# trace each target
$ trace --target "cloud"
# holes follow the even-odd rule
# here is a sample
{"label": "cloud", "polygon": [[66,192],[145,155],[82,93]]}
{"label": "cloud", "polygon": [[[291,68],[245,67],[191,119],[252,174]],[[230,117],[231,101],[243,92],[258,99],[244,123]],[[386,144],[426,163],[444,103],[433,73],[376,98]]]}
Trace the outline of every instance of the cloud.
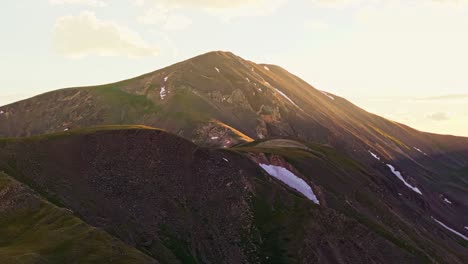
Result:
{"label": "cloud", "polygon": [[468,94],[454,94],[452,95],[446,95],[429,97],[417,98],[416,100],[432,101],[435,100],[453,100],[464,99],[468,99]]}
{"label": "cloud", "polygon": [[314,85],[333,88],[339,93],[341,88],[345,94],[352,90],[357,94],[375,95],[390,94],[412,98],[439,93],[441,87],[450,87],[452,93],[464,93],[468,84],[466,73],[468,57],[468,36],[465,31],[468,27],[467,1],[455,3],[442,3],[435,1],[364,1],[360,3],[367,3],[343,12],[331,10],[327,20],[331,22],[323,39],[314,35],[319,33],[313,32],[308,35],[310,39],[317,39],[317,49],[311,49],[307,55],[317,61],[319,66],[311,66],[303,72],[314,77]]}
{"label": "cloud", "polygon": [[223,9],[230,8],[238,8],[244,6],[251,5],[255,5],[259,3],[266,3],[272,1],[262,0],[158,0],[148,1],[151,2],[157,2],[157,3],[175,7],[190,7],[213,8]]}
{"label": "cloud", "polygon": [[164,6],[156,5],[146,10],[141,16],[137,17],[137,21],[142,24],[147,25],[157,25],[161,30],[166,31],[179,31],[187,29],[192,23],[192,20],[188,17],[184,15],[180,14],[173,14],[169,9]]}
{"label": "cloud", "polygon": [[[405,3],[408,3],[410,1],[394,0],[309,0],[313,5],[324,8],[333,8],[340,9],[352,7],[355,8],[367,8],[373,6],[375,7],[381,5]],[[427,3],[434,2],[432,3],[447,4],[453,4],[458,5],[463,4],[468,2],[467,0],[430,0],[425,2]],[[422,0],[421,3],[424,3]],[[415,3],[410,3],[413,4]]]}
{"label": "cloud", "polygon": [[433,113],[427,116],[427,118],[431,119],[435,121],[445,121],[450,119],[450,115],[444,112],[435,112],[437,113]]}
{"label": "cloud", "polygon": [[169,15],[165,23],[162,28],[165,31],[178,31],[183,30],[187,28],[192,24],[192,20],[189,18],[183,15]]}
{"label": "cloud", "polygon": [[105,1],[95,0],[49,0],[49,3],[53,5],[63,5],[68,4],[85,5],[95,7],[103,7],[107,6],[107,3]]}
{"label": "cloud", "polygon": [[136,33],[125,27],[115,23],[101,20],[96,17],[94,13],[86,11],[76,16],[65,16],[58,19],[55,26],[54,33],[54,42],[59,52],[69,57],[76,58],[92,55],[105,56],[120,56],[135,57],[156,56],[158,52],[157,48],[149,45]]}
{"label": "cloud", "polygon": [[146,7],[151,6],[161,9],[171,10],[190,9],[195,9],[203,11],[209,14],[218,16],[226,20],[236,17],[257,16],[262,16],[271,14],[286,2],[286,0],[145,0],[133,0],[135,5],[146,8]]}
{"label": "cloud", "polygon": [[169,9],[166,7],[162,5],[155,5],[151,7],[146,9],[143,14],[137,17],[137,21],[142,24],[149,25],[155,25],[164,23],[167,19],[169,14]]}

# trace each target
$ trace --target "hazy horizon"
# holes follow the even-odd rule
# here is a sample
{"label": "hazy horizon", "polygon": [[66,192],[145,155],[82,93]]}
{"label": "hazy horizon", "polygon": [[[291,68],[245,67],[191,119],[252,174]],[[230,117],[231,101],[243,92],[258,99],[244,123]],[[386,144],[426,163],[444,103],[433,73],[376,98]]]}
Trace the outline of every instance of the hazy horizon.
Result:
{"label": "hazy horizon", "polygon": [[32,2],[20,0],[5,4],[3,22],[0,28],[3,35],[0,66],[3,73],[0,79],[0,105],[4,105],[45,92],[62,88],[103,84],[131,78],[213,50],[230,51],[253,62],[276,64],[297,75],[315,87],[343,97],[368,111],[426,132],[468,136],[468,78],[466,78],[468,37],[465,32],[468,27],[468,1],[385,1],[308,0],[289,2],[281,0],[201,1],[179,0],[174,1],[138,0],[107,1],[103,0],[44,0]]}

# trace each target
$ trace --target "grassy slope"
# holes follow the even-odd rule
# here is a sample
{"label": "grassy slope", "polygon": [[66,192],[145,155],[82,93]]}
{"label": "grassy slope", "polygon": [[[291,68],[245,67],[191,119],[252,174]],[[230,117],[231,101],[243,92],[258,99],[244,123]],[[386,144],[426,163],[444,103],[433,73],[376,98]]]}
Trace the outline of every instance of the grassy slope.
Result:
{"label": "grassy slope", "polygon": [[[274,263],[290,263],[301,262],[300,259],[306,256],[301,252],[310,248],[309,243],[303,243],[304,239],[309,240],[312,245],[323,239],[330,243],[323,246],[317,243],[314,255],[329,254],[332,259],[336,254],[327,252],[322,248],[340,248],[335,245],[338,237],[343,236],[349,241],[357,233],[367,233],[363,227],[331,210],[322,210],[294,192],[289,191],[272,182],[270,176],[256,174],[262,170],[250,170],[246,167],[241,167],[249,171],[249,181],[255,181],[255,193],[251,201],[251,208],[254,218],[251,232],[246,233],[243,248],[251,249],[251,243],[255,243],[256,252],[251,255],[252,263],[259,259],[264,261],[268,258]],[[178,238],[179,234],[170,232],[170,228],[167,228],[167,233],[164,228],[162,235],[167,238],[161,248],[166,247],[170,249],[168,259],[172,260],[171,252],[180,260],[186,263],[192,262],[197,264],[197,259],[190,250],[190,245]],[[102,130],[118,130],[122,128],[141,129],[141,127],[114,126],[65,132],[53,135],[36,137],[20,140],[39,140],[46,144],[50,140],[55,141],[58,136],[73,135],[91,133],[98,133]],[[11,174],[28,183],[25,177],[21,177],[21,173],[15,173],[16,168],[12,166]],[[161,250],[157,250],[158,259],[164,259]],[[51,201],[61,204],[59,200],[54,197],[49,197]],[[377,250],[373,249],[369,255],[378,255]],[[331,218],[335,218],[332,225],[328,224]],[[356,226],[356,229],[348,229],[349,225]],[[345,255],[358,251],[349,250]],[[234,158],[229,158],[230,162],[234,162]],[[49,189],[54,189],[52,185],[48,185]],[[391,252],[402,252],[395,249]],[[48,197],[46,191],[43,197]],[[352,248],[347,245],[342,248]],[[234,243],[243,243],[243,241],[238,241]],[[333,225],[339,225],[336,229]],[[244,155],[241,160],[245,160]],[[31,186],[36,186],[30,182]],[[218,228],[214,224],[213,228]]]}
{"label": "grassy slope", "polygon": [[[328,206],[333,208],[362,224],[394,245],[404,250],[423,262],[436,261],[444,262],[440,252],[433,251],[435,246],[455,253],[444,245],[436,243],[423,237],[408,224],[407,220],[402,221],[401,215],[387,206],[385,201],[375,194],[375,190],[369,188],[374,180],[371,175],[363,165],[340,154],[330,147],[318,144],[304,143],[308,150],[286,146],[275,147],[272,140],[244,144],[234,148],[235,152],[274,155],[280,156],[284,158],[304,175],[322,188],[327,198]],[[399,234],[394,230],[403,230],[404,234]],[[353,201],[352,206],[344,201]]]}
{"label": "grassy slope", "polygon": [[[358,192],[352,193],[357,185],[365,186],[370,181],[365,167],[354,161],[338,153],[333,149],[324,145],[304,143],[302,150],[291,146],[281,147],[269,146],[268,141],[259,144],[265,147],[258,147],[258,142],[247,143],[232,149],[239,153],[265,153],[271,155],[278,155],[283,157],[305,175],[310,175],[313,182],[325,188],[329,206],[355,220],[355,223],[343,220],[344,227],[337,228],[332,225],[327,225],[327,218],[321,215],[324,211],[315,210],[301,197],[297,197],[285,203],[283,194],[272,198],[272,190],[262,177],[255,179],[258,192],[255,196],[252,204],[256,226],[264,242],[258,244],[260,257],[274,257],[278,263],[288,263],[295,262],[296,246],[302,239],[306,239],[308,234],[301,229],[309,226],[311,222],[306,219],[320,219],[322,226],[316,230],[320,231],[326,228],[328,237],[345,236],[353,237],[355,231],[348,232],[346,225],[362,224],[395,246],[424,262],[428,261],[433,258],[441,260],[437,255],[427,254],[432,249],[422,244],[415,243],[420,239],[414,232],[398,220],[389,212],[379,206],[380,202],[364,188]],[[94,133],[108,130],[131,129],[153,129],[148,127],[132,126],[106,126],[59,133],[51,135],[33,137],[25,140],[52,139],[59,136]],[[344,204],[345,199],[349,198],[338,186],[344,184],[350,190],[355,200],[363,207],[371,210],[371,214],[385,216],[382,222],[377,221],[369,215]],[[323,177],[314,176],[308,173],[321,166],[333,174],[322,174]],[[406,235],[396,235],[389,227],[396,224]],[[174,241],[175,248],[170,250],[177,252],[179,241]],[[182,254],[178,259],[185,259],[186,255]],[[330,217],[337,217],[335,213],[330,213]],[[351,175],[356,177],[350,183]]]}
{"label": "grassy slope", "polygon": [[104,232],[88,225],[76,217],[67,210],[59,208],[42,199],[29,189],[4,173],[0,173],[0,258],[2,263],[126,263],[155,263],[150,258],[137,250],[126,245]]}

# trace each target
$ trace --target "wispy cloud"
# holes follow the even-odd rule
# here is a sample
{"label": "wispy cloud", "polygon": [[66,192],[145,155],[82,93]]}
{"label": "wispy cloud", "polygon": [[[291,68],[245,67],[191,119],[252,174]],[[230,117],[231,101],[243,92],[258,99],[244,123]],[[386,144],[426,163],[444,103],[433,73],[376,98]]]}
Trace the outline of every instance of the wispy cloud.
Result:
{"label": "wispy cloud", "polygon": [[468,99],[468,94],[450,94],[452,95],[447,95],[435,96],[429,97],[415,98],[415,100],[429,101],[440,100],[453,100]]}
{"label": "wispy cloud", "polygon": [[142,24],[147,25],[154,25],[158,26],[161,30],[166,31],[179,31],[187,29],[192,23],[192,20],[188,17],[184,15],[171,13],[167,7],[160,5],[156,5],[152,7],[145,10],[143,14],[137,17],[137,21]]}
{"label": "wispy cloud", "polygon": [[95,7],[104,7],[108,5],[107,2],[99,0],[49,0],[49,3],[53,5],[64,5],[68,4],[81,5],[85,5]]}
{"label": "wispy cloud", "polygon": [[226,20],[237,17],[258,16],[262,16],[269,15],[273,13],[284,4],[286,3],[286,0],[236,0],[238,1],[230,0],[134,0],[134,3],[138,6],[146,8],[150,6],[155,6],[159,8],[163,7],[169,10],[174,10],[189,9],[203,11],[209,14],[216,15]]}
{"label": "wispy cloud", "polygon": [[[148,0],[144,2],[163,4],[176,7],[191,7],[214,8],[218,8],[222,9],[229,8],[236,8],[248,5],[254,5],[260,3],[271,2],[264,0]],[[141,3],[141,1],[137,1]]]}
{"label": "wispy cloud", "polygon": [[445,121],[450,119],[450,115],[448,113],[444,112],[437,112],[435,113],[430,114],[426,117],[435,121]]}
{"label": "wispy cloud", "polygon": [[58,19],[55,26],[54,35],[54,42],[59,51],[68,57],[77,58],[89,55],[108,56],[118,56],[137,57],[154,56],[158,54],[158,49],[148,44],[135,32],[126,27],[113,22],[101,20],[96,17],[94,13],[86,11],[76,16],[65,16]]}

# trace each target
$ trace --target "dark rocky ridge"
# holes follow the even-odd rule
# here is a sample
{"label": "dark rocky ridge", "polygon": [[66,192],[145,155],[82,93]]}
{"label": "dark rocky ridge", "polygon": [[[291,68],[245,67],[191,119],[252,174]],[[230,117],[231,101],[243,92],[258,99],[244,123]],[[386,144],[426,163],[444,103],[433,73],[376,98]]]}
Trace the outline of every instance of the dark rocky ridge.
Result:
{"label": "dark rocky ridge", "polygon": [[[0,168],[40,191],[46,197],[72,210],[88,223],[102,229],[147,253],[162,263],[268,263],[272,262],[289,263],[357,263],[363,260],[372,263],[420,263],[431,261],[461,264],[466,256],[456,242],[450,242],[451,250],[433,234],[421,235],[421,231],[432,226],[426,222],[420,222],[422,230],[409,223],[403,209],[397,209],[386,217],[397,222],[395,228],[377,219],[375,212],[365,213],[370,207],[363,202],[358,202],[353,194],[356,187],[383,207],[393,204],[384,200],[379,196],[388,192],[382,183],[349,164],[349,160],[319,153],[330,153],[310,144],[311,153],[296,149],[243,147],[230,150],[218,150],[199,147],[181,138],[162,131],[139,128],[67,133],[29,139],[0,141]],[[273,154],[274,163],[287,166],[283,157],[287,158],[311,184],[319,184],[322,205],[317,206],[296,192],[265,174],[248,156],[260,153],[271,155],[271,151],[281,151],[281,155]],[[335,190],[333,182],[345,181],[338,186],[348,186],[342,190]],[[411,232],[408,236],[393,232],[405,230]],[[347,203],[352,203],[354,209],[350,209]]]}

